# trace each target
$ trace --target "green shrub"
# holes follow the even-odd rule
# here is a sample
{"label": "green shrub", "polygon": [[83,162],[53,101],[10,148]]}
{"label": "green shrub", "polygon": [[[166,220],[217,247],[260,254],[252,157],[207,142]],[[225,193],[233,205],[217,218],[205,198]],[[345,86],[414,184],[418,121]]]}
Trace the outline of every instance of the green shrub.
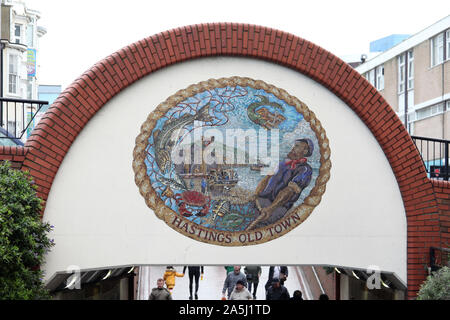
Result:
{"label": "green shrub", "polygon": [[432,275],[428,276],[425,282],[422,284],[418,294],[418,300],[450,300],[450,268],[445,266],[436,272],[433,272]]}
{"label": "green shrub", "polygon": [[47,234],[53,228],[47,223],[43,223],[40,217],[42,206],[42,200],[36,196],[36,188],[31,182],[28,173],[12,169],[8,162],[0,163],[0,299],[46,299],[50,297],[42,282],[43,274],[39,267],[43,262],[44,256],[53,245],[53,241],[48,238]]}

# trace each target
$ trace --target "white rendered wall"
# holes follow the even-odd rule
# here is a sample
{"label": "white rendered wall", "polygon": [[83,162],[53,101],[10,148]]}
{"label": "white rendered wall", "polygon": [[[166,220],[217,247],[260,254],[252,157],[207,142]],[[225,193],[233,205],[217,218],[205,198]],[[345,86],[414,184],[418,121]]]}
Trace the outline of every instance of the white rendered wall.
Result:
{"label": "white rendered wall", "polygon": [[[144,264],[178,265],[193,264],[201,265],[216,264],[236,265],[259,264],[326,264],[366,269],[371,265],[379,266],[382,271],[393,272],[406,284],[406,242],[407,236],[405,211],[398,185],[385,155],[370,131],[350,108],[324,87],[296,71],[264,61],[232,57],[217,57],[193,60],[165,68],[144,78],[118,94],[95,115],[75,140],[55,177],[45,210],[44,219],[56,227],[51,235],[57,244],[48,255],[45,267],[47,280],[57,271],[64,271],[70,265],[78,265],[81,269]],[[178,90],[205,79],[239,76],[259,79],[284,89],[307,104],[321,122],[330,141],[332,166],[331,175],[321,202],[305,222],[284,236],[259,245],[240,247],[223,247],[204,243],[188,238],[169,227],[148,208],[135,183],[132,165],[132,154],[141,125],[156,106]]]}

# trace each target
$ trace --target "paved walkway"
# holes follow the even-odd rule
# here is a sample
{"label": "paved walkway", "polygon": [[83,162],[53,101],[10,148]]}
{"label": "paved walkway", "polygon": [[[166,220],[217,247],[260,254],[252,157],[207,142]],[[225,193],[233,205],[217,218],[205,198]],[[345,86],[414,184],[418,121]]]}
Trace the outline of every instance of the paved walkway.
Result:
{"label": "paved walkway", "polygon": [[[204,278],[200,282],[198,294],[200,300],[220,300],[222,296],[222,290],[224,281],[226,276],[226,272],[223,266],[204,266]],[[162,278],[165,270],[165,266],[152,266],[148,267],[142,267],[142,274],[140,278],[140,300],[146,296],[148,297],[147,293],[151,292],[151,288],[156,287],[156,282],[158,278]],[[291,296],[295,290],[302,290],[304,299],[308,298],[301,281],[301,276],[297,267],[289,267],[289,273],[288,279],[285,284]],[[182,278],[177,277],[175,287],[173,291],[173,299],[178,300],[187,300],[189,297],[189,282],[188,271],[186,270],[186,275]],[[263,266],[259,285],[257,291],[257,299],[265,300],[265,291],[264,286],[267,281],[269,268]],[[182,273],[184,267],[180,266],[175,266],[177,272]],[[241,271],[243,271],[243,265]]]}

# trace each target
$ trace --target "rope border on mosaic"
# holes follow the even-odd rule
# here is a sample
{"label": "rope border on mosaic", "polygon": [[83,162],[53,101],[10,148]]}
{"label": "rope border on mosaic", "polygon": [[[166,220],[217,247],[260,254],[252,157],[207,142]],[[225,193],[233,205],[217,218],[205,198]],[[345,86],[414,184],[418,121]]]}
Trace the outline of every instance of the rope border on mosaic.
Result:
{"label": "rope border on mosaic", "polygon": [[[241,246],[258,244],[273,240],[289,232],[298,226],[309,217],[315,207],[319,204],[326,189],[326,184],[330,178],[331,162],[330,158],[331,154],[329,143],[325,130],[313,112],[301,101],[284,90],[260,80],[237,76],[227,78],[211,79],[190,85],[185,89],[180,90],[158,105],[155,110],[151,112],[141,127],[140,132],[135,141],[132,166],[135,174],[135,182],[148,207],[153,210],[157,217],[162,220],[173,229],[192,239],[206,243],[224,246]],[[298,112],[302,114],[305,120],[309,123],[317,138],[320,149],[320,167],[319,174],[309,195],[304,199],[303,203],[290,209],[278,223],[291,218],[295,214],[297,219],[292,219],[292,223],[279,233],[270,233],[267,227],[251,230],[251,232],[261,232],[263,236],[260,240],[242,243],[239,239],[239,235],[246,234],[250,231],[222,232],[232,237],[230,243],[201,239],[180,228],[176,228],[172,223],[174,217],[191,222],[166,206],[153,189],[147,173],[147,167],[145,163],[146,155],[145,151],[148,144],[148,140],[158,120],[169,110],[185,99],[209,89],[222,88],[228,86],[249,86],[255,89],[262,89],[274,95],[280,99],[295,107]],[[197,225],[196,228],[211,231],[211,229]]]}

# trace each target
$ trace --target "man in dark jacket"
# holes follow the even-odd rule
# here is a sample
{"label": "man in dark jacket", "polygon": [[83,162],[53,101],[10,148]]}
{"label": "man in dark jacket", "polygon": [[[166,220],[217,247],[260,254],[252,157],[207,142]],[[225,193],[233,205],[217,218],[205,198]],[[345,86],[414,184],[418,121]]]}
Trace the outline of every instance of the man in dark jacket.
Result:
{"label": "man in dark jacket", "polygon": [[288,267],[286,266],[270,266],[269,271],[268,280],[265,286],[266,292],[271,285],[274,278],[278,278],[280,281],[281,285],[284,285],[284,283],[287,279],[288,275]]}
{"label": "man in dark jacket", "polygon": [[164,280],[162,279],[158,279],[157,282],[157,287],[152,289],[151,293],[149,297],[149,300],[172,300],[172,297],[170,291],[166,288],[164,286]]}
{"label": "man in dark jacket", "polygon": [[290,298],[289,292],[288,292],[287,288],[280,284],[280,280],[276,278],[272,279],[272,284],[267,291],[266,298],[266,300],[289,300]]}

